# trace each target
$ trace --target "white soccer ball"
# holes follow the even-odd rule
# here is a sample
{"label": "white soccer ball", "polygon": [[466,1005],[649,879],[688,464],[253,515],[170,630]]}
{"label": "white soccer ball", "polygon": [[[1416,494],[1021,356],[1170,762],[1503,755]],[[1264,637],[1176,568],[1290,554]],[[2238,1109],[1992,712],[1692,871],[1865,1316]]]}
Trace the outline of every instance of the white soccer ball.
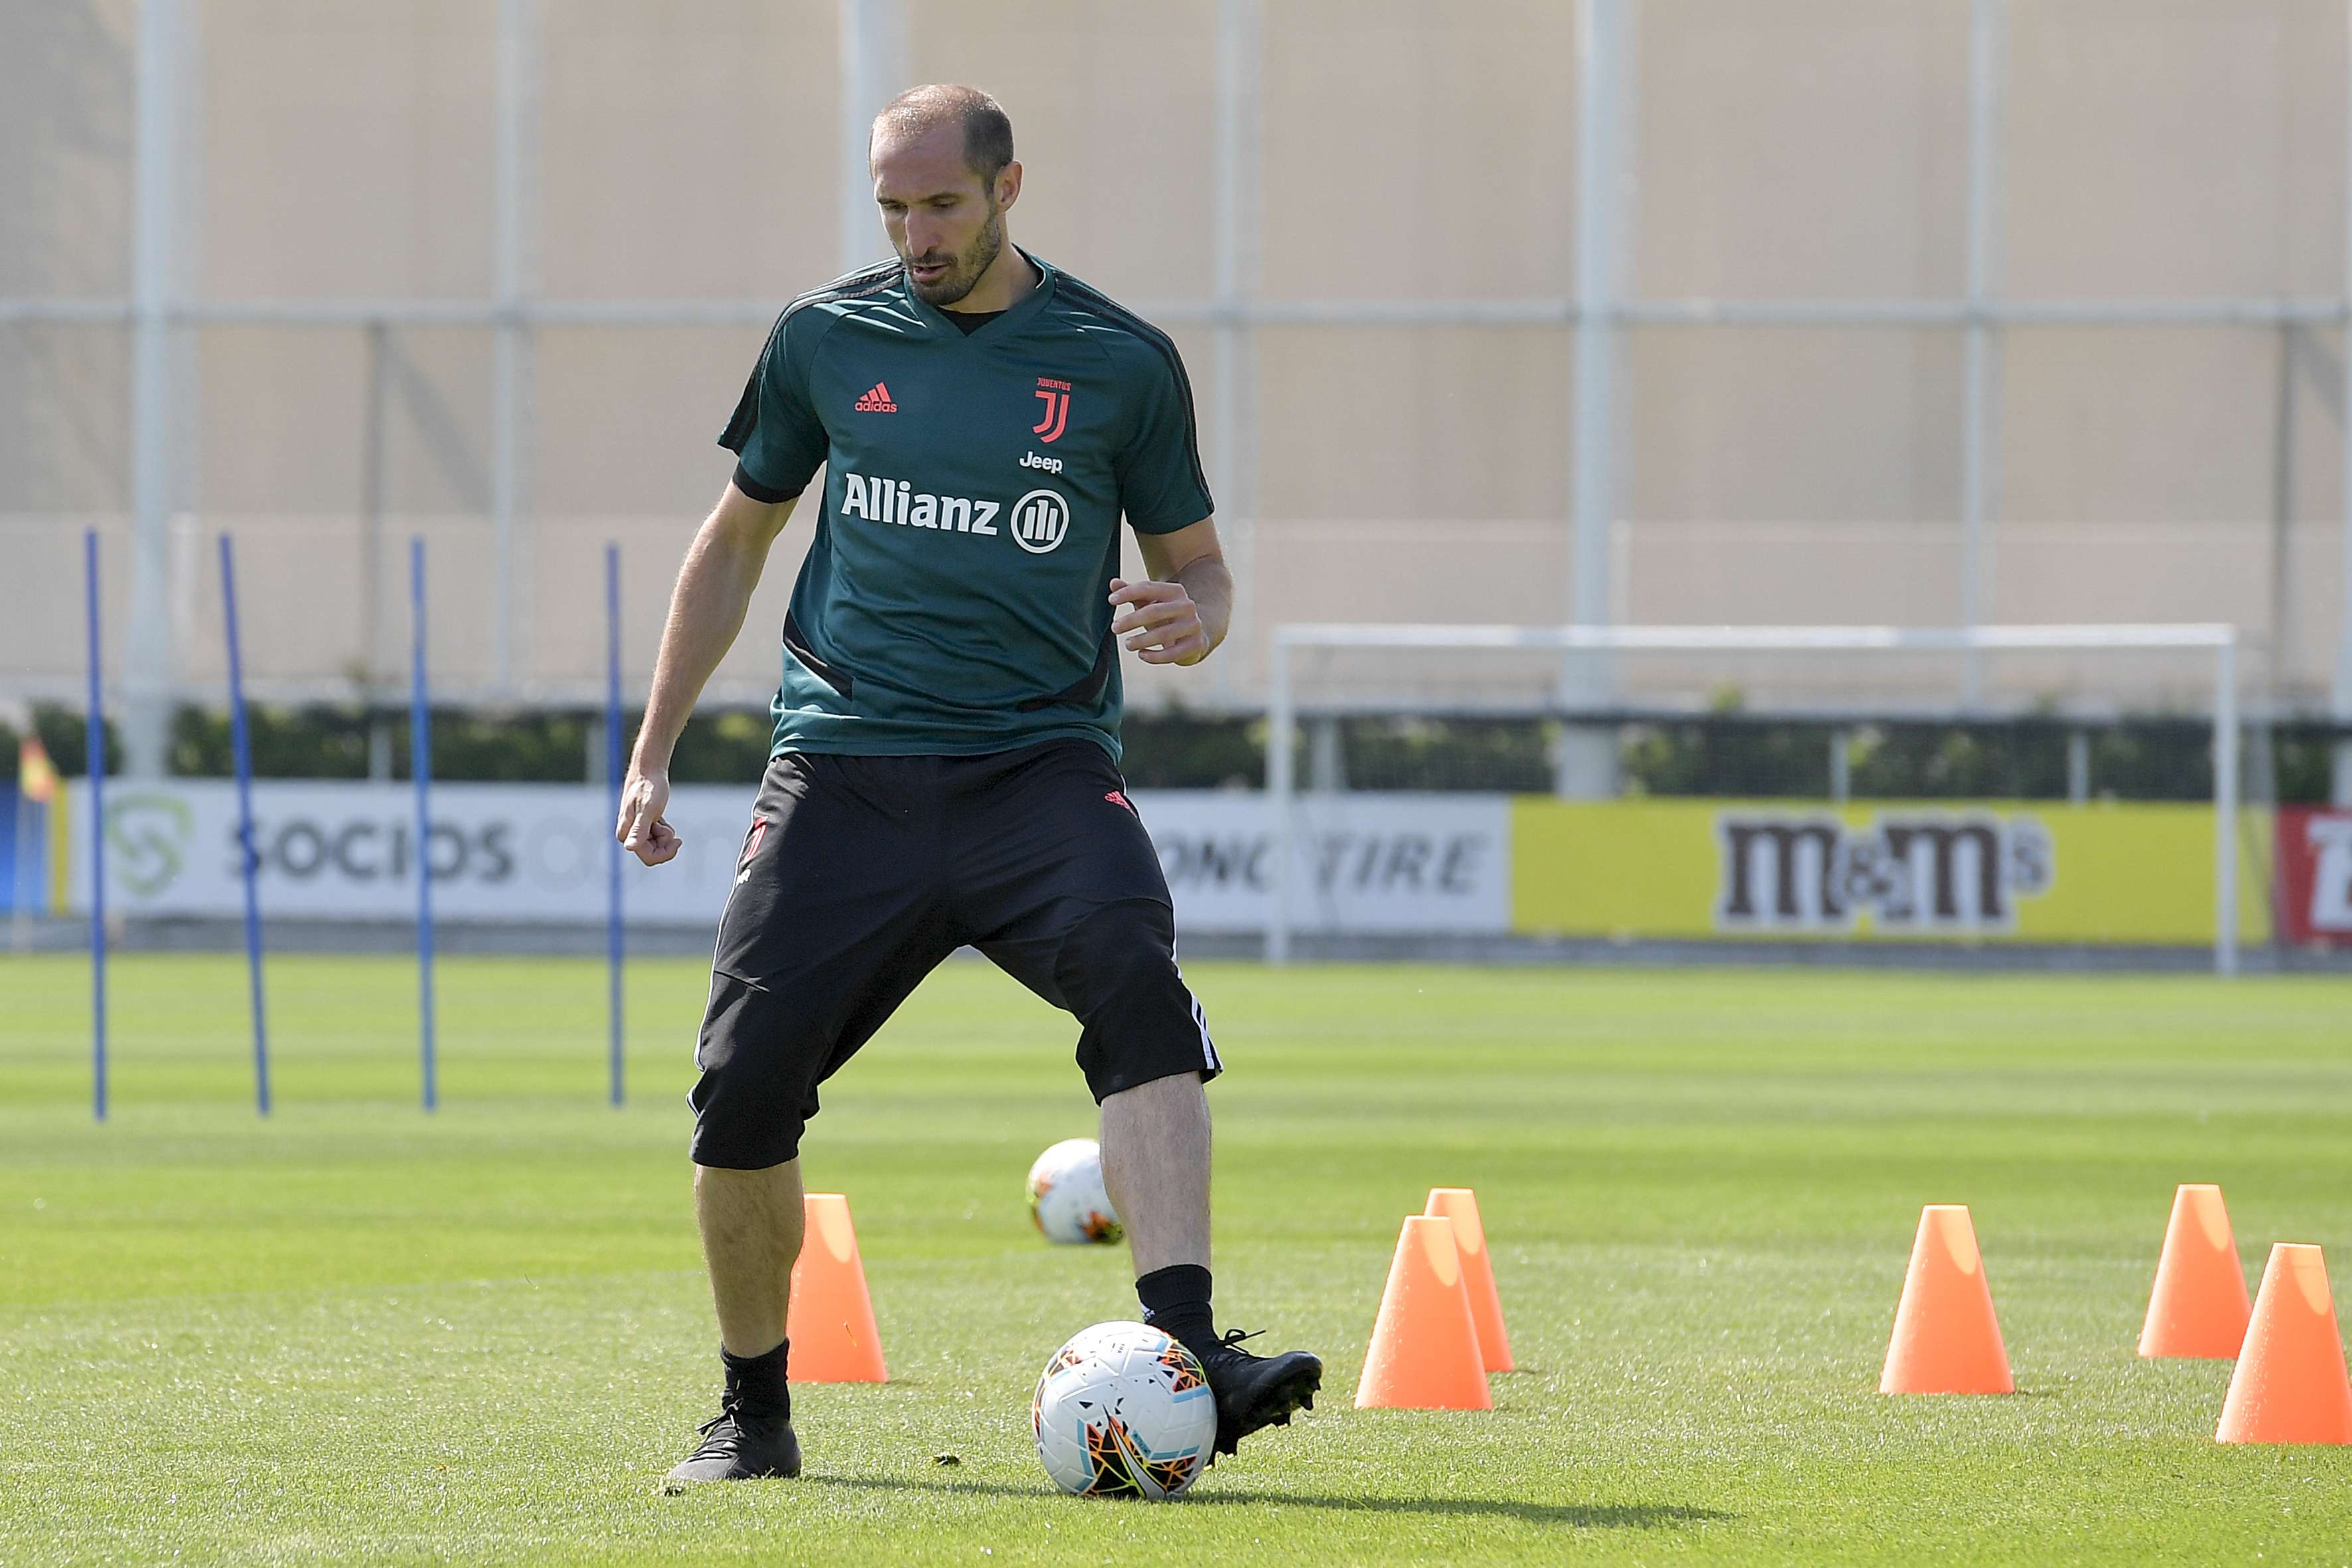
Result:
{"label": "white soccer ball", "polygon": [[1118,1321],[1096,1324],[1070,1339],[1049,1362],[1033,1399],[1033,1429],[1041,1462],[1058,1488],[1074,1495],[1137,1497],[1158,1501],[1180,1496],[1196,1480],[1212,1458],[1219,1422],[1214,1396],[1193,1353],[1167,1334],[1139,1323]]}
{"label": "white soccer ball", "polygon": [[1098,1144],[1092,1139],[1072,1139],[1052,1145],[1038,1157],[1027,1175],[1028,1205],[1034,1224],[1049,1240],[1060,1244],[1116,1243],[1123,1239],[1124,1230],[1113,1208],[1103,1181]]}

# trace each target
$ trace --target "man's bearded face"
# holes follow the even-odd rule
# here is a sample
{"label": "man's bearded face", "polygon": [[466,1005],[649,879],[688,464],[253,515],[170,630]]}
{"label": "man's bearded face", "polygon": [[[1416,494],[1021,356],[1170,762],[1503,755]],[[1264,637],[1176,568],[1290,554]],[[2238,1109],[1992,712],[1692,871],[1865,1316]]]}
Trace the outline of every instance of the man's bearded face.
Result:
{"label": "man's bearded face", "polygon": [[1004,242],[1001,209],[991,195],[984,218],[961,251],[951,251],[936,237],[920,256],[909,252],[904,236],[894,237],[915,295],[935,308],[948,308],[964,300],[1000,255]]}

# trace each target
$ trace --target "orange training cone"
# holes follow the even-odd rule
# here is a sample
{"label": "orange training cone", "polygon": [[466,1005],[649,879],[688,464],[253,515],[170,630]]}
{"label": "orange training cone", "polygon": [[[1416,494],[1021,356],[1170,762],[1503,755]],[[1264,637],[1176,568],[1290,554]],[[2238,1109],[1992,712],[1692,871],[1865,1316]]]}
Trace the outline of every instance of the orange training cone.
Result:
{"label": "orange training cone", "polygon": [[1430,1191],[1424,1215],[1447,1217],[1452,1221],[1486,1372],[1512,1372],[1514,1363],[1475,1194],[1471,1189],[1435,1188]]}
{"label": "orange training cone", "polygon": [[792,1275],[788,1321],[791,1375],[797,1382],[887,1382],[887,1374],[846,1198],[840,1194],[804,1194],[805,1237]]}
{"label": "orange training cone", "polygon": [[1969,1211],[1965,1205],[1925,1205],[1879,1386],[1882,1394],[2004,1394],[2013,1392],[2013,1384]]}
{"label": "orange training cone", "polygon": [[1452,1221],[1443,1216],[1410,1216],[1404,1220],[1355,1401],[1357,1408],[1486,1409],[1491,1400]]}
{"label": "orange training cone", "polygon": [[2280,1243],[2273,1247],[2217,1428],[2216,1441],[2230,1443],[2352,1445],[2352,1391],[2321,1247]]}
{"label": "orange training cone", "polygon": [[2181,1184],[2178,1189],[2138,1347],[2141,1357],[2231,1358],[2236,1356],[2245,1335],[2251,1307],[2221,1188],[2213,1184]]}

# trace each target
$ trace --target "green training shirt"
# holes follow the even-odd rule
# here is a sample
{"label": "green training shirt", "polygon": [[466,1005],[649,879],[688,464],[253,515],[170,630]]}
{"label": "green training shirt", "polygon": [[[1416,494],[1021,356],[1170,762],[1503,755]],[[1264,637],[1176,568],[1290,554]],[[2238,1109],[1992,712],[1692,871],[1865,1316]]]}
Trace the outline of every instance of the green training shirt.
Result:
{"label": "green training shirt", "polygon": [[740,456],[735,483],[755,500],[776,502],[801,494],[821,464],[826,471],[823,503],[786,619],[772,755],[795,752],[880,755],[989,753],[1059,737],[1086,737],[1118,756],[1122,689],[1107,595],[1118,571],[1119,519],[1141,533],[1166,533],[1205,520],[1214,510],[1200,465],[1189,383],[1171,339],[1089,287],[1032,257],[1043,280],[1028,296],[970,335],[914,295],[895,258],[795,300],[781,316],[719,443]]}

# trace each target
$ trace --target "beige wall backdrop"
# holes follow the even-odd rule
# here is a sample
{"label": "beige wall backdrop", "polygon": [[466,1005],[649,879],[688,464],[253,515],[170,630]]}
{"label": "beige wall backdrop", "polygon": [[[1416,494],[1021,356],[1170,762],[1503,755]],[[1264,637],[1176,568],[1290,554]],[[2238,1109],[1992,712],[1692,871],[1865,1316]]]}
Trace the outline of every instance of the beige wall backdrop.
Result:
{"label": "beige wall backdrop", "polygon": [[[203,322],[175,332],[178,453],[169,628],[179,689],[217,702],[223,677],[213,535],[239,542],[248,668],[263,694],[323,696],[404,689],[406,539],[429,540],[436,670],[454,696],[579,702],[601,689],[601,549],[624,548],[627,667],[642,686],[677,556],[730,468],[714,443],[765,331],[746,316],[689,325],[544,324],[532,331],[513,600],[497,602],[491,552],[493,333],[482,325]],[[1215,374],[1219,0],[902,0],[898,77],[983,85],[1013,113],[1028,184],[1012,226],[1022,243],[1172,325],[1213,432],[1223,387],[1244,386],[1256,516],[1232,518],[1246,613],[1211,668],[1135,679],[1141,699],[1250,709],[1263,702],[1266,627],[1280,619],[1559,621],[1570,610],[1573,330],[1564,325],[1265,324],[1245,338],[1253,375]],[[2292,710],[2325,708],[2345,599],[2341,325],[2014,325],[1999,330],[1986,620],[2225,620],[2251,638],[2250,694]],[[2346,278],[2347,14],[2339,0],[2012,0],[2006,12],[1993,277],[2000,295],[2034,300],[2336,299]],[[1631,0],[1624,279],[1629,298],[1955,300],[1964,291],[1970,0]],[[1612,612],[1639,622],[1954,622],[1961,616],[1962,328],[1650,324],[1626,330]],[[1576,292],[1577,16],[1568,0],[1260,0],[1260,144],[1239,293],[1260,301],[1566,300]],[[184,300],[483,301],[493,291],[498,0],[185,0],[176,293]],[[781,301],[840,269],[841,18],[838,0],[534,0],[538,181],[521,278],[538,300]],[[0,319],[0,695],[68,696],[79,681],[79,531],[100,530],[117,644],[129,611],[130,333],[121,319]],[[0,299],[119,300],[131,289],[137,0],[0,4]],[[1777,701],[1924,705],[1952,699],[1950,668],[1684,665],[1625,666],[1634,699],[1678,702],[1733,678]],[[1994,666],[1990,700],[2108,709],[2202,700],[2194,660],[2110,658]],[[762,701],[806,521],[794,523],[714,698]],[[1391,661],[1390,688],[1477,686]],[[1539,701],[1540,681],[1497,668],[1490,696]],[[514,651],[503,687],[495,668],[501,618]]]}

